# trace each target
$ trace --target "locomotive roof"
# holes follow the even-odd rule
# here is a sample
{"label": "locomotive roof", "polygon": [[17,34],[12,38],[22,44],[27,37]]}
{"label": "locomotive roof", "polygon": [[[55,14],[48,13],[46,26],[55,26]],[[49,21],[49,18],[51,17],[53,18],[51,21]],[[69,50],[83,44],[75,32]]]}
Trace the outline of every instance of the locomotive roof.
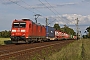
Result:
{"label": "locomotive roof", "polygon": [[19,21],[19,22],[22,21],[31,21],[32,23],[37,25],[44,26],[44,25],[39,24],[41,23],[36,23],[29,19],[25,19],[19,20],[15,19],[14,22]]}
{"label": "locomotive roof", "polygon": [[25,19],[19,20],[15,19],[14,21],[32,21],[33,23],[33,21],[29,19]]}
{"label": "locomotive roof", "polygon": [[29,19],[21,19],[24,21],[32,21]]}

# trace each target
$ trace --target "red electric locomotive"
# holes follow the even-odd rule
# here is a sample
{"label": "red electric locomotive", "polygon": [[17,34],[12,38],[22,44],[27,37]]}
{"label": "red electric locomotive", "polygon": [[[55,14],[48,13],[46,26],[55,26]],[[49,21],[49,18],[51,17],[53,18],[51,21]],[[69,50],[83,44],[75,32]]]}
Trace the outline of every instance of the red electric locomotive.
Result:
{"label": "red electric locomotive", "polygon": [[15,19],[12,24],[11,33],[11,39],[12,43],[27,43],[32,42],[45,40],[46,38],[45,39],[46,35],[46,30],[44,26],[39,24],[34,23],[34,22],[29,19],[15,20],[17,19]]}

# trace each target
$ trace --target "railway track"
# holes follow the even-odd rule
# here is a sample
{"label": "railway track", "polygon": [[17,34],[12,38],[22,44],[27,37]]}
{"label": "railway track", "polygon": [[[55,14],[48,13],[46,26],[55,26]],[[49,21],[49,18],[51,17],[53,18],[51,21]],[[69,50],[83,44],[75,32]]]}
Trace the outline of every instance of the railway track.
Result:
{"label": "railway track", "polygon": [[7,60],[12,57],[16,57],[16,58],[20,57],[24,55],[29,55],[27,54],[31,55],[37,51],[38,51],[45,48],[52,46],[63,46],[73,41],[74,40],[63,40],[65,41],[60,41],[46,42],[42,43],[28,44],[24,44],[16,45],[2,46],[2,48],[0,48],[0,59],[3,60]]}

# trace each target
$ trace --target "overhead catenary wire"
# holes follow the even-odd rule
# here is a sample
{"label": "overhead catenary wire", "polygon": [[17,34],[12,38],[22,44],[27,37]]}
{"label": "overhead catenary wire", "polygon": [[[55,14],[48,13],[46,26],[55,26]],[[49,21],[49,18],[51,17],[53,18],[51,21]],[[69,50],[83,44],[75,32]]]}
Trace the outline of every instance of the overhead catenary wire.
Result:
{"label": "overhead catenary wire", "polygon": [[33,12],[31,13],[37,14],[35,12],[31,10],[26,8],[19,4],[11,0],[8,0],[11,2],[27,10]]}
{"label": "overhead catenary wire", "polygon": [[57,10],[54,8],[52,7],[54,6],[51,6],[51,4],[46,0],[45,0],[48,4],[49,5],[50,5],[52,9],[53,8],[57,14],[60,15],[58,11],[57,13]]}
{"label": "overhead catenary wire", "polygon": [[49,3],[45,0],[51,7],[52,8],[56,11],[55,12],[43,3],[41,0],[37,0],[40,2],[45,6],[47,7],[45,8],[47,8],[53,13],[59,17],[60,19],[62,18],[55,13],[56,12],[60,15]]}
{"label": "overhead catenary wire", "polygon": [[47,7],[45,8],[47,8],[56,15],[56,13],[44,4],[41,0],[37,0],[44,5],[45,6]]}
{"label": "overhead catenary wire", "polygon": [[[32,12],[34,14],[38,14],[33,11],[19,4],[18,3],[11,0],[8,0],[11,2],[27,10]],[[48,6],[47,8],[55,14]],[[51,22],[53,22],[57,19],[54,18],[54,21]],[[26,5],[31,6],[29,4]],[[24,1],[23,2],[26,4]],[[45,16],[44,18],[46,18]],[[34,8],[33,7],[33,9],[34,9]],[[36,10],[36,9],[35,8],[35,10]],[[52,18],[53,18],[53,17],[52,16]]]}
{"label": "overhead catenary wire", "polygon": [[[54,11],[55,9],[55,11],[59,16],[60,14],[55,8],[52,7],[54,6],[51,6],[51,4],[46,0],[45,0],[48,4],[49,6],[50,4],[51,8],[53,8]],[[57,17],[62,18],[60,16]],[[73,21],[68,20],[71,22]]]}
{"label": "overhead catenary wire", "polygon": [[[13,2],[15,1],[9,0],[11,2],[27,10],[32,12],[35,16],[35,14],[38,14],[33,11],[20,5],[20,4]],[[30,5],[26,3],[23,1],[22,2],[24,3],[30,6]],[[44,16],[44,18],[45,18],[45,17]]]}
{"label": "overhead catenary wire", "polygon": [[[26,8],[19,4],[11,0],[8,0],[11,2],[25,9],[34,13],[34,14],[38,14],[33,11],[27,8]],[[21,0],[21,1],[31,7],[30,5],[25,2]],[[42,16],[45,18],[47,17]],[[39,9],[38,11],[40,12]],[[33,9],[35,9],[34,7]]]}
{"label": "overhead catenary wire", "polygon": [[[41,15],[45,14],[43,13],[37,9],[33,7],[31,7],[31,5],[22,0],[19,0],[22,2],[27,5],[33,9],[34,9],[39,12],[43,14]],[[47,17],[42,16],[45,18]]]}
{"label": "overhead catenary wire", "polygon": [[[56,14],[60,15],[59,12],[57,12],[57,10],[52,7],[54,6],[51,6],[51,4],[46,0],[45,0],[48,4],[49,6],[50,4],[51,8],[52,8],[58,13]],[[55,21],[56,19],[52,21],[51,22],[51,23]],[[60,18],[60,17],[59,16],[59,18]]]}
{"label": "overhead catenary wire", "polygon": [[[45,6],[46,6],[46,8],[50,10],[54,15],[58,16],[58,17],[61,21],[61,17],[57,15],[54,11],[47,6],[40,0],[37,0],[41,3]],[[54,18],[54,20],[58,20],[56,19]],[[51,5],[51,7],[52,7],[52,6]],[[63,19],[62,18],[62,20],[63,20]]]}
{"label": "overhead catenary wire", "polygon": [[[22,0],[21,0],[22,2],[31,7],[32,6],[31,5],[27,3]],[[40,11],[35,8],[32,7],[34,9],[38,11],[39,13]],[[56,20],[55,18],[55,20],[50,22],[50,24]],[[46,17],[42,16],[42,17],[46,19]],[[41,15],[45,13],[40,12],[43,13]]]}
{"label": "overhead catenary wire", "polygon": [[[22,2],[30,7],[31,7],[31,5],[22,0],[20,1]],[[34,9],[41,13],[43,14],[41,15],[45,14],[33,7],[32,8],[32,9]],[[53,22],[56,20],[54,17],[54,21],[50,21]],[[47,17],[41,16],[45,18]],[[53,17],[52,16],[52,18],[53,18]]]}

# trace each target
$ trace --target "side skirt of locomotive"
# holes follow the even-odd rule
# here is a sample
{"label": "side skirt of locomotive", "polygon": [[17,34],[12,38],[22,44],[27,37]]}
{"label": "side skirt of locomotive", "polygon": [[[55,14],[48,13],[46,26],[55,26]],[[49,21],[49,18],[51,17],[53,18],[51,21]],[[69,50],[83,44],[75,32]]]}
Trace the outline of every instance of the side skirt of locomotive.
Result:
{"label": "side skirt of locomotive", "polygon": [[19,36],[11,36],[11,39],[12,43],[29,43],[36,42],[40,42],[47,41],[46,37],[31,37]]}

